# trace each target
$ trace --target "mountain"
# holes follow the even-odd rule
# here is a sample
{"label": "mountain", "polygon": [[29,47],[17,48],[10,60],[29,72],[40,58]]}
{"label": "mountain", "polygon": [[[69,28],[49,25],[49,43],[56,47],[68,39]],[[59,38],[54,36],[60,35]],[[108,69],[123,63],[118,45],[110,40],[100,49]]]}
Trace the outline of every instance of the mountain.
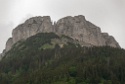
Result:
{"label": "mountain", "polygon": [[96,26],[90,22],[86,20],[84,16],[80,15],[78,16],[73,16],[75,17],[68,16],[61,19],[56,22],[52,22],[51,18],[49,16],[45,16],[41,17],[42,16],[37,17],[33,17],[27,20],[22,24],[21,24],[14,29],[12,33],[12,37],[8,39],[7,44],[6,42],[6,47],[3,53],[2,54],[3,57],[5,53],[10,50],[13,45],[17,42],[21,40],[25,40],[30,37],[39,33],[52,32],[53,32],[58,35],[65,35],[75,40],[79,41],[79,44],[82,46],[108,46],[121,48],[120,47],[118,43],[114,38],[115,37],[110,36],[106,33],[102,33],[100,28]]}
{"label": "mountain", "polygon": [[124,50],[120,48],[116,48],[108,46],[103,46],[95,47],[97,46],[89,47],[81,46],[78,41],[75,40],[67,36],[63,35],[59,36],[54,33],[39,33],[35,35],[30,37],[25,40],[18,41],[18,42],[14,44],[12,48],[6,53],[0,62],[0,84],[125,84],[125,60],[124,62],[125,56],[125,50]]}
{"label": "mountain", "polygon": [[14,29],[12,33],[12,37],[8,39],[5,50],[3,52],[0,57],[0,84],[125,84],[125,50],[121,48],[120,47],[117,41],[111,36],[106,33],[102,33],[99,27],[96,26],[90,22],[86,20],[84,16],[81,15],[73,17],[69,16],[63,18],[56,22],[52,22],[49,16],[40,17],[34,17],[27,20],[22,24],[21,24]]}

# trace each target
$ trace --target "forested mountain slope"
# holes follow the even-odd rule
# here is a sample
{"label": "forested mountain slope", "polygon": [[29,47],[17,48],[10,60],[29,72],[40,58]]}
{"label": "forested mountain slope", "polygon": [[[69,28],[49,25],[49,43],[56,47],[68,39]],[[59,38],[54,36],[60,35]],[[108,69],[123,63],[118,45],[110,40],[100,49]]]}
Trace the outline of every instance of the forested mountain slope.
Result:
{"label": "forested mountain slope", "polygon": [[36,35],[31,37],[26,40],[17,42],[17,43],[13,45],[12,49],[9,52],[8,51],[0,62],[0,84],[125,84],[125,50],[119,48],[115,48],[107,46],[101,47],[81,47],[77,42],[72,39],[68,37],[63,35],[59,36],[53,33],[40,33]]}

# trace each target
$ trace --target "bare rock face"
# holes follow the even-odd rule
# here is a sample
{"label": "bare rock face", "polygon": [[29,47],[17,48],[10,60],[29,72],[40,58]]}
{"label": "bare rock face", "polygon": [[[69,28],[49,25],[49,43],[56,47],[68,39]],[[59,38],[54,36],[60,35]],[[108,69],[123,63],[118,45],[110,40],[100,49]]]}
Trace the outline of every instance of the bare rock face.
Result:
{"label": "bare rock face", "polygon": [[118,47],[119,48],[120,47],[116,40],[115,40],[113,36],[109,36],[108,33],[102,33],[103,37],[104,39],[105,37],[105,44],[108,46],[114,47]]}
{"label": "bare rock face", "polygon": [[6,52],[10,50],[13,44],[13,38],[9,38],[7,42],[6,41],[6,46],[5,50]]}
{"label": "bare rock face", "polygon": [[26,39],[38,33],[43,32],[52,32],[52,27],[53,29],[51,20],[49,16],[45,16],[43,17],[37,17],[31,18],[26,21],[25,22],[25,23],[20,25],[16,28],[14,29],[12,33],[13,41],[15,43],[20,40],[22,39]]}
{"label": "bare rock face", "polygon": [[[91,23],[92,22],[86,21],[86,20],[84,16],[80,15],[78,16],[73,17],[69,16],[61,19],[57,22],[55,29],[55,32],[59,33],[57,34],[62,34],[63,36],[63,34],[68,36],[79,41],[80,42],[89,44],[95,46],[107,46],[116,47],[120,47],[113,37],[108,35],[106,37],[103,33],[102,35],[100,28]],[[85,46],[87,45],[82,44]]]}
{"label": "bare rock face", "polygon": [[11,38],[10,37],[6,43],[6,47],[0,55],[0,61],[5,54],[7,52],[12,48],[13,44],[13,39]]}
{"label": "bare rock face", "polygon": [[84,16],[80,15],[79,16],[75,16],[75,17],[68,16],[63,18],[58,21],[53,25],[49,16],[39,17],[34,17],[29,19],[25,21],[25,23],[20,25],[16,28],[13,31],[12,35],[13,40],[13,44],[20,40],[24,39],[24,40],[38,33],[45,32],[54,32],[59,35],[66,35],[74,39],[74,40],[78,40],[82,45],[87,46],[84,44],[87,44],[95,46],[105,46],[120,47],[113,37],[108,35],[109,34],[105,35],[104,34],[103,32],[102,34],[100,28],[91,23],[92,22],[86,21],[86,20]]}
{"label": "bare rock face", "polygon": [[88,21],[86,21],[85,17],[81,15],[73,17],[69,16],[68,16],[61,19],[53,24],[52,23],[51,18],[48,16],[38,17],[34,17],[27,20],[22,24],[18,26],[13,30],[12,34],[12,38],[8,39],[7,43],[6,44],[6,48],[4,52],[4,53],[8,51],[12,48],[12,45],[21,40],[24,40],[36,34],[40,33],[49,32],[53,32],[59,35],[65,35],[70,37],[78,41],[80,45],[85,46],[107,46],[116,47],[120,48],[119,44],[117,42],[114,38],[115,37],[110,36],[106,33],[102,33],[99,27],[95,26],[95,25]]}

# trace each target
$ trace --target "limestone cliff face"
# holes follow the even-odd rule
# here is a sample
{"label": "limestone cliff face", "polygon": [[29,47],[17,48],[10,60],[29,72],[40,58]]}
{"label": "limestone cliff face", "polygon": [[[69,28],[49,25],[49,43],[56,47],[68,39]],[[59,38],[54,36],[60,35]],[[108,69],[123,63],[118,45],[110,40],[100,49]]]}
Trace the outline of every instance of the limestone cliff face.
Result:
{"label": "limestone cliff face", "polygon": [[11,38],[10,37],[6,43],[6,47],[0,55],[0,61],[5,54],[7,52],[12,48],[13,43],[13,39]]}
{"label": "limestone cliff face", "polygon": [[6,51],[6,52],[10,50],[13,44],[13,38],[9,38],[7,42],[6,43],[6,49],[5,47]]}
{"label": "limestone cliff face", "polygon": [[53,28],[51,20],[49,16],[45,16],[43,17],[37,17],[31,18],[25,21],[25,23],[20,25],[14,29],[12,33],[13,43],[15,43],[20,40],[23,39],[27,39],[27,38],[32,36],[38,33],[43,32],[52,32],[53,29],[51,28]]}
{"label": "limestone cliff face", "polygon": [[69,16],[68,16],[61,19],[53,24],[52,23],[51,18],[48,16],[40,17],[34,17],[27,20],[22,24],[18,26],[13,30],[12,34],[12,38],[9,39],[6,44],[6,48],[5,50],[6,52],[10,50],[12,46],[12,45],[21,40],[24,40],[38,33],[45,32],[53,32],[59,35],[65,35],[70,37],[77,41],[83,46],[107,46],[116,47],[120,48],[119,44],[117,42],[114,38],[115,37],[110,36],[106,33],[102,33],[99,27],[95,26],[95,25],[88,21],[86,21],[85,17],[81,15],[73,17]]}
{"label": "limestone cliff face", "polygon": [[[94,46],[107,46],[105,45],[115,47],[120,47],[113,37],[108,35],[107,33],[106,37],[103,33],[102,34],[100,28],[91,23],[92,22],[86,21],[86,20],[84,16],[80,15],[78,16],[73,17],[69,16],[61,19],[57,22],[55,29],[55,33],[56,32],[59,34],[63,34],[73,38],[74,39],[78,40],[80,42],[86,43],[90,44]],[[84,43],[83,45],[85,46]]]}
{"label": "limestone cliff face", "polygon": [[120,47],[116,40],[115,40],[113,36],[109,36],[108,33],[102,33],[104,40],[105,38],[105,43],[107,46],[118,47],[119,48]]}

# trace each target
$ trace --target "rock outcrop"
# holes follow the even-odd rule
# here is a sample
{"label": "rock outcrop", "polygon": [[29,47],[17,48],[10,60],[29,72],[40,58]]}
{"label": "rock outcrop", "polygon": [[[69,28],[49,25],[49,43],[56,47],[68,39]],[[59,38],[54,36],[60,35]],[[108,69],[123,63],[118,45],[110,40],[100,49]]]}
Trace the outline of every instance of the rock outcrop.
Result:
{"label": "rock outcrop", "polygon": [[7,42],[6,43],[6,49],[5,47],[6,51],[9,51],[11,48],[13,44],[13,38],[9,38]]}
{"label": "rock outcrop", "polygon": [[43,17],[34,17],[29,19],[25,21],[25,23],[20,25],[14,29],[12,33],[13,43],[15,43],[20,40],[24,39],[28,39],[27,38],[32,36],[38,33],[43,32],[52,32],[53,29],[51,28],[53,28],[51,20],[49,16],[45,16]]}
{"label": "rock outcrop", "polygon": [[114,38],[115,37],[110,36],[106,33],[102,33],[99,27],[96,26],[90,22],[86,20],[84,16],[81,15],[73,17],[69,16],[68,16],[61,19],[53,24],[50,17],[49,16],[39,17],[33,17],[27,20],[22,24],[18,26],[13,30],[12,34],[12,38],[9,39],[6,44],[6,48],[4,52],[6,52],[10,50],[12,46],[12,45],[21,40],[24,40],[38,33],[45,32],[53,32],[59,35],[65,35],[70,37],[77,41],[83,46],[107,46],[116,47],[120,48],[119,44],[117,42]]}
{"label": "rock outcrop", "polygon": [[91,23],[92,22],[86,21],[86,20],[84,16],[80,15],[79,16],[71,17],[71,16],[60,19],[57,23],[55,29],[56,30],[55,33],[56,31],[59,35],[62,34],[66,35],[70,37],[79,41],[80,42],[82,42],[90,44],[94,46],[104,46],[108,45],[106,46],[116,47],[120,47],[113,37],[108,35],[107,33],[106,37],[103,33],[102,34],[100,28]]}

